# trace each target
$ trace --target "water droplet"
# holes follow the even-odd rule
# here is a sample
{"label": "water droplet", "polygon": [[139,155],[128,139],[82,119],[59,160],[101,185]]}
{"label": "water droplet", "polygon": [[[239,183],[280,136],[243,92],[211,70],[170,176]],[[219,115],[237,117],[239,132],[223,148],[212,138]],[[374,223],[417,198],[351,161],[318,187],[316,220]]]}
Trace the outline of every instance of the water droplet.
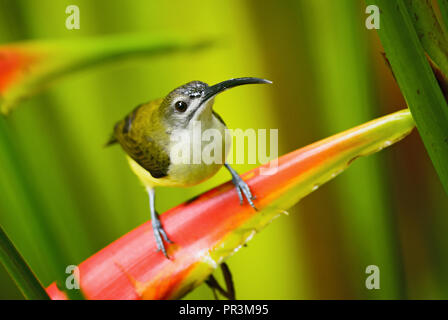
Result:
{"label": "water droplet", "polygon": [[246,243],[250,241],[256,233],[256,230],[254,229],[245,240],[244,243]]}

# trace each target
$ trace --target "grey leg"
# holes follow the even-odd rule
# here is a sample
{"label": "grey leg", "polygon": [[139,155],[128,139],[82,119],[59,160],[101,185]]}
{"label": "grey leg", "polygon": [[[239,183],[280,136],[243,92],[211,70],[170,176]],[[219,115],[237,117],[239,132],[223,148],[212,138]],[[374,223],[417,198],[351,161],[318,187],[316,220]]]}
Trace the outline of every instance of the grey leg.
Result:
{"label": "grey leg", "polygon": [[172,241],[168,238],[166,233],[162,226],[159,218],[157,213],[155,209],[155,192],[153,188],[147,188],[147,193],[148,191],[149,198],[151,217],[152,226],[157,246],[158,250],[156,251],[162,251],[166,258],[169,258],[166,251],[163,241],[164,240],[168,243],[172,243]]}
{"label": "grey leg", "polygon": [[257,210],[252,200],[255,199],[255,195],[254,197],[251,192],[249,187],[233,168],[231,168],[229,164],[225,163],[224,164],[224,165],[228,170],[232,176],[232,181],[235,186],[237,190],[238,196],[240,200],[241,205],[243,204],[244,200],[243,195],[244,195],[251,206],[256,210]]}

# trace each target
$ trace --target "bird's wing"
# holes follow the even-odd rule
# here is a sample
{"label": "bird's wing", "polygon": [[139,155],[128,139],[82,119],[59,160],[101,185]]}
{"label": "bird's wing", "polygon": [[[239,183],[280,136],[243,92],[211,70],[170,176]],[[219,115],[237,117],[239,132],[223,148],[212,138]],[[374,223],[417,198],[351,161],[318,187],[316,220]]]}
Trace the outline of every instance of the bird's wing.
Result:
{"label": "bird's wing", "polygon": [[131,158],[150,173],[153,178],[162,178],[167,176],[170,163],[170,158],[166,151],[156,142],[148,138],[146,140],[143,144],[141,142],[137,141],[129,134],[123,134],[118,138],[118,142]]}
{"label": "bird's wing", "polygon": [[119,142],[119,141],[118,137],[123,134],[128,134],[131,128],[132,123],[138,111],[145,104],[140,104],[130,113],[126,116],[124,120],[121,120],[115,124],[114,129],[114,130],[105,145],[105,147],[107,147],[114,144]]}
{"label": "bird's wing", "polygon": [[124,119],[116,124],[114,131],[114,137],[130,157],[150,173],[153,178],[161,178],[167,176],[170,163],[170,156],[160,144],[143,133],[143,132],[133,128],[133,122],[140,115],[137,115],[142,106],[138,106]]}

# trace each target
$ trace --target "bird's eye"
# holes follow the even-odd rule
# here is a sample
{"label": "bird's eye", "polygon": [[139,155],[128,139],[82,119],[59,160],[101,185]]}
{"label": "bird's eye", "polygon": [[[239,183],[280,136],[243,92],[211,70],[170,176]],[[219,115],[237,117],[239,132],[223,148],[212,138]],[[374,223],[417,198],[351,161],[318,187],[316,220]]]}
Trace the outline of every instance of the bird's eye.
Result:
{"label": "bird's eye", "polygon": [[182,101],[177,101],[175,104],[175,106],[176,110],[180,112],[184,112],[186,111],[188,106],[186,102]]}

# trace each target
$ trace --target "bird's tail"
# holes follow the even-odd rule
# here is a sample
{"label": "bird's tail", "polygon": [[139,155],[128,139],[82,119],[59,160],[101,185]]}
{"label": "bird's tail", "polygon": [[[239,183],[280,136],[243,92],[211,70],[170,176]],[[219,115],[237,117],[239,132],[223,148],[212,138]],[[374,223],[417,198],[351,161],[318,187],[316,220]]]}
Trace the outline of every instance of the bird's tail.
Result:
{"label": "bird's tail", "polygon": [[109,139],[105,144],[104,147],[107,147],[113,145],[119,141],[116,138],[114,133],[112,133]]}

